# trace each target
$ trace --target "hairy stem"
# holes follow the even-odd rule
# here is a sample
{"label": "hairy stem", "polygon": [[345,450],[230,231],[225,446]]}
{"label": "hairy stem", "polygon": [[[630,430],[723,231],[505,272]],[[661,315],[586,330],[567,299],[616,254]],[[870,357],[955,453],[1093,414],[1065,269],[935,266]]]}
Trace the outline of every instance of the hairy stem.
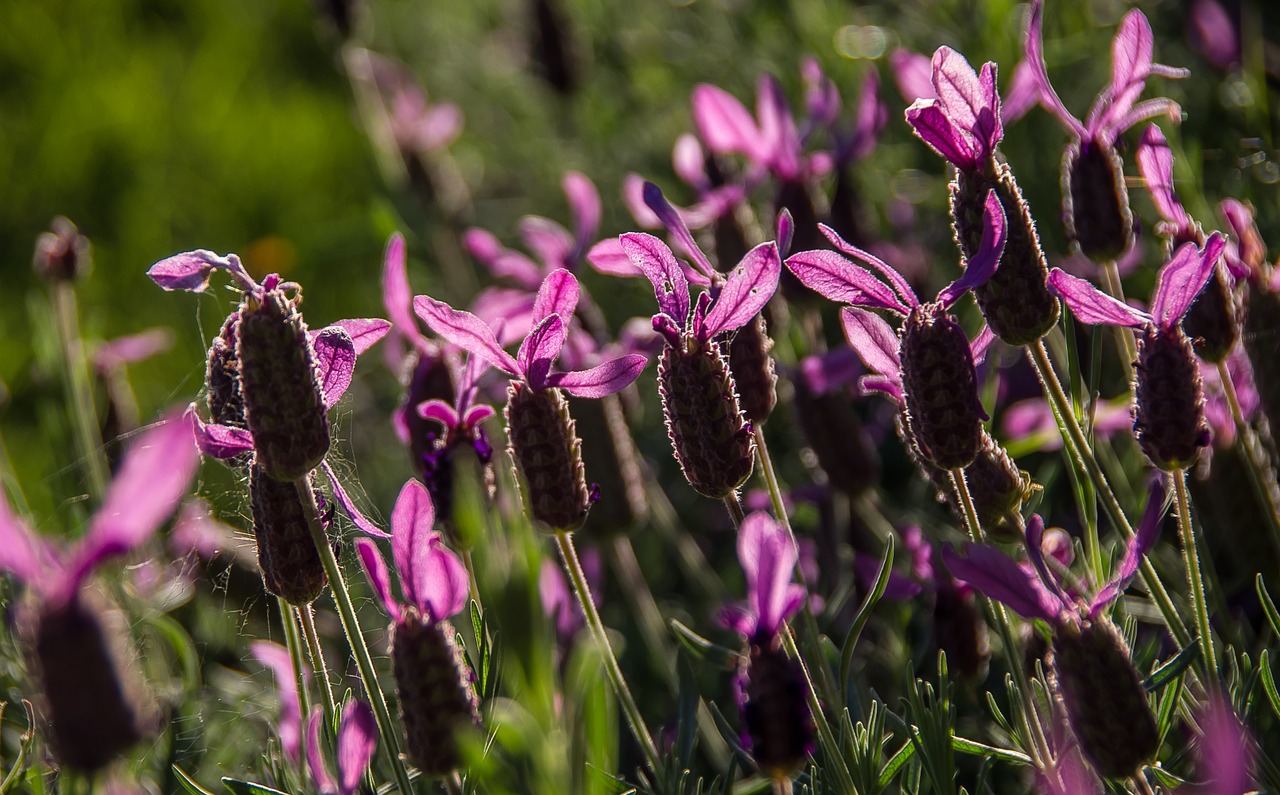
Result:
{"label": "hairy stem", "polygon": [[297,625],[294,620],[292,606],[283,599],[277,597],[286,643],[295,679],[294,685],[296,689],[300,708],[304,721],[309,717],[311,709],[310,695],[306,686],[305,672],[303,660],[302,645],[298,633]]}
{"label": "hairy stem", "polygon": [[320,690],[323,700],[325,718],[329,725],[334,725],[334,716],[336,712],[336,705],[333,693],[331,680],[315,626],[313,609],[311,605],[297,607],[297,612],[312,663],[312,669],[320,681]]}

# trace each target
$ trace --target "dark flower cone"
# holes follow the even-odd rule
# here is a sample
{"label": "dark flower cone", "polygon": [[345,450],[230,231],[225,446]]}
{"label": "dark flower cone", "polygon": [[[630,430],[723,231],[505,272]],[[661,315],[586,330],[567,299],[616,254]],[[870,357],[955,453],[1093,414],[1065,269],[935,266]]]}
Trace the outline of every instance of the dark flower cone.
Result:
{"label": "dark flower cone", "polygon": [[812,748],[816,731],[812,715],[807,704],[803,674],[798,662],[786,656],[776,638],[765,639],[757,638],[750,646],[742,661],[737,683],[743,730],[753,757],[763,774],[776,778],[786,778],[799,768]]}
{"label": "dark flower cone", "polygon": [[713,342],[698,350],[690,352],[666,346],[659,360],[658,381],[668,432],[676,457],[690,485],[700,494],[715,499],[721,499],[733,492],[750,476],[754,462],[754,443],[751,427],[741,412],[732,374],[717,345]]}
{"label": "dark flower cone", "polygon": [[268,591],[292,604],[301,606],[309,604],[319,596],[327,582],[325,571],[308,526],[303,506],[294,484],[271,478],[256,464],[251,467],[250,484],[250,498],[255,537],[264,584]]}
{"label": "dark flower cone", "polygon": [[1189,467],[1194,464],[1200,449],[1209,443],[1210,433],[1205,419],[1202,382],[1190,341],[1180,328],[1161,329],[1148,325],[1139,340],[1138,361],[1135,370],[1135,386],[1133,410],[1135,436],[1144,452],[1155,466],[1166,471]]}
{"label": "dark flower cone", "polygon": [[567,401],[560,390],[552,388],[536,391],[524,383],[513,381],[509,387],[506,415],[510,454],[523,478],[529,513],[540,525],[554,532],[575,530],[585,522],[592,500],[586,481],[581,451],[581,441],[577,436]]}
{"label": "dark flower cone", "polygon": [[1280,429],[1280,294],[1251,285],[1248,295],[1248,310],[1244,326],[1243,343],[1253,372],[1255,387],[1259,396],[1261,409],[1272,430]]}
{"label": "dark flower cone", "polygon": [[1135,773],[1157,753],[1160,741],[1155,720],[1139,677],[1120,634],[1106,618],[1089,622],[1064,624],[1056,630],[1052,643],[1051,670],[1053,686],[1066,709],[1069,723],[1084,755],[1100,775],[1107,778],[1123,778]]}
{"label": "dark flower cone", "polygon": [[815,394],[801,376],[793,380],[795,416],[807,443],[827,477],[831,486],[851,496],[857,496],[878,484],[881,476],[881,462],[877,451],[869,438],[848,394],[842,391]]}
{"label": "dark flower cone", "polygon": [[774,343],[768,335],[764,315],[757,315],[752,321],[738,329],[729,345],[729,364],[742,410],[753,424],[762,425],[768,418],[777,402],[774,360],[769,355]]}
{"label": "dark flower cone", "polygon": [[991,653],[986,623],[973,592],[963,592],[953,587],[944,586],[938,588],[935,598],[933,617],[935,637],[939,649],[945,652],[949,669],[959,673],[966,681],[975,682],[984,679],[988,669]]}
{"label": "dark flower cone", "polygon": [[1007,163],[992,163],[994,171],[972,172],[958,171],[950,187],[950,205],[955,240],[967,261],[976,255],[980,246],[983,225],[985,198],[989,190],[995,190],[1008,220],[1006,243],[999,266],[990,279],[975,289],[974,294],[982,314],[995,335],[1010,345],[1021,346],[1038,340],[1056,324],[1060,310],[1060,304],[1047,287],[1048,269],[1031,212]]}
{"label": "dark flower cone", "polygon": [[913,312],[904,323],[900,346],[901,370],[905,405],[910,431],[920,453],[934,465],[944,470],[967,467],[974,459],[981,448],[983,412],[978,399],[976,376],[968,339],[953,318],[926,310]]}
{"label": "dark flower cone", "polygon": [[329,448],[330,440],[328,420],[319,385],[313,350],[307,336],[307,328],[293,301],[281,289],[274,289],[259,297],[247,295],[240,307],[237,355],[239,362],[246,423],[254,438],[256,462],[272,477],[284,481],[293,481],[306,475],[319,465]]}
{"label": "dark flower cone", "polygon": [[[1031,495],[1033,488],[1030,476],[1026,471],[1020,470],[1004,448],[984,430],[980,450],[976,458],[965,470],[966,481],[980,521],[988,536],[998,541],[1013,541],[1022,539],[1022,532],[1010,519],[1018,516],[1023,502]],[[959,514],[960,506],[953,506]],[[950,496],[951,489],[945,491]]]}
{"label": "dark flower cone", "polygon": [[[236,355],[239,313],[233,313],[225,320],[219,335],[214,338],[208,353],[206,375],[207,402],[212,422],[236,428],[247,428],[244,401],[241,393],[239,360]],[[224,460],[228,466],[245,467],[252,458],[252,454],[246,453]]]}
{"label": "dark flower cone", "polygon": [[433,777],[446,775],[461,765],[457,734],[460,730],[479,725],[478,700],[453,627],[446,621],[432,623],[411,607],[405,607],[402,616],[393,626],[391,642],[392,663],[406,739],[405,752],[409,760],[425,775]]}
{"label": "dark flower cone", "polygon": [[569,399],[575,421],[580,429],[587,481],[598,486],[599,498],[591,507],[591,524],[587,527],[591,532],[606,535],[624,533],[648,515],[642,475],[635,443],[626,424],[622,403],[615,394],[599,399]]}
{"label": "dark flower cone", "polygon": [[142,739],[141,720],[122,677],[126,669],[121,667],[98,613],[77,595],[65,603],[42,605],[35,619],[32,652],[43,695],[43,704],[50,727],[50,737],[55,757],[62,765],[90,772],[101,768]]}
{"label": "dark flower cone", "polygon": [[1216,364],[1224,360],[1235,345],[1240,333],[1239,312],[1223,265],[1215,266],[1213,275],[1192,303],[1182,321],[1183,330],[1191,340],[1196,355],[1205,361]]}
{"label": "dark flower cone", "polygon": [[1102,147],[1090,141],[1071,145],[1065,150],[1062,168],[1063,211],[1068,239],[1079,246],[1082,253],[1096,263],[1116,260],[1128,246],[1133,235],[1133,221],[1123,174],[1123,162],[1113,147]]}

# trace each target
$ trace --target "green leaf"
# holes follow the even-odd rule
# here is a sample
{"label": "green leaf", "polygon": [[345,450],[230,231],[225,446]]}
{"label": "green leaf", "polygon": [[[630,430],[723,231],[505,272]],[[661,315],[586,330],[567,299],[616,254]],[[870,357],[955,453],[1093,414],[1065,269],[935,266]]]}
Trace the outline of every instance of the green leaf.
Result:
{"label": "green leaf", "polygon": [[909,762],[916,752],[916,745],[909,740],[888,760],[882,769],[877,783],[880,791],[886,789],[901,769]]}
{"label": "green leaf", "polygon": [[675,747],[677,764],[683,766],[691,765],[697,736],[697,712],[700,699],[693,671],[684,655],[677,655],[678,689],[677,700],[678,706],[677,737]]}
{"label": "green leaf", "polygon": [[182,671],[182,681],[185,692],[191,693],[199,689],[201,683],[199,655],[192,639],[184,627],[167,614],[159,614],[151,620],[152,627],[162,636],[172,649]]}
{"label": "green leaf", "polygon": [[1269,661],[1269,650],[1262,650],[1259,665],[1262,684],[1273,709],[1277,716],[1280,716],[1280,692],[1278,692]]}
{"label": "green leaf", "polygon": [[235,795],[288,795],[281,791],[264,785],[235,779],[228,777],[223,777],[221,780],[224,786]]}
{"label": "green leaf", "polygon": [[725,666],[735,665],[740,656],[738,652],[716,644],[703,637],[676,619],[670,619],[669,624],[676,637],[686,649],[698,659]]}
{"label": "green leaf", "polygon": [[841,691],[847,696],[854,649],[858,639],[869,618],[872,611],[883,595],[887,586],[894,556],[894,536],[888,536],[885,550],[874,586],[864,599],[845,638],[842,648],[839,673]]}
{"label": "green leaf", "polygon": [[1152,766],[1145,768],[1149,773],[1162,787],[1171,792],[1185,784],[1185,781],[1162,767],[1156,766]]}
{"label": "green leaf", "polygon": [[173,765],[173,770],[179,781],[188,792],[192,795],[216,795],[202,787],[184,771],[178,765]]}
{"label": "green leaf", "polygon": [[1030,757],[1018,751],[986,745],[973,740],[953,735],[951,739],[952,749],[970,755],[995,758],[1014,763],[1025,765],[1031,765],[1032,761]]}
{"label": "green leaf", "polygon": [[1194,639],[1169,661],[1158,668],[1141,683],[1147,692],[1155,692],[1180,675],[1196,660],[1199,653],[1198,639]]}
{"label": "green leaf", "polygon": [[1256,589],[1263,607],[1273,631],[1280,638],[1280,614],[1265,587],[1263,577],[1260,572],[1256,577]]}
{"label": "green leaf", "polygon": [[1183,685],[1182,677],[1178,676],[1174,681],[1172,685],[1164,690],[1160,697],[1157,714],[1157,728],[1162,743],[1173,722],[1181,696]]}

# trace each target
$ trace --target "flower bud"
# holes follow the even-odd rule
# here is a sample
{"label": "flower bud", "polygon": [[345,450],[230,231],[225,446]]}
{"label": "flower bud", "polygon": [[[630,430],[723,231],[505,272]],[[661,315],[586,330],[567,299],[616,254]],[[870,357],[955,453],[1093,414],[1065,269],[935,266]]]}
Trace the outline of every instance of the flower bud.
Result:
{"label": "flower bud", "polygon": [[296,307],[296,300],[287,297],[283,289],[277,288],[246,295],[239,310],[239,329],[236,356],[239,362],[246,423],[254,438],[255,461],[271,477],[284,481],[292,481],[307,475],[322,461],[329,448],[330,440],[328,419],[319,384],[313,349],[308,337],[305,322]]}
{"label": "flower bud", "polygon": [[1191,304],[1182,320],[1182,329],[1191,340],[1196,355],[1205,361],[1216,364],[1223,361],[1234,347],[1239,335],[1240,327],[1236,302],[1224,267],[1221,263],[1214,267],[1214,273]]}
{"label": "flower bud", "polygon": [[575,530],[584,523],[592,503],[591,493],[587,486],[581,452],[581,441],[577,436],[567,401],[558,388],[535,390],[523,382],[512,381],[509,387],[506,417],[510,454],[523,478],[527,508],[534,520],[552,532]]}
{"label": "flower bud", "polygon": [[1210,433],[1205,417],[1202,383],[1189,338],[1176,326],[1162,329],[1148,324],[1139,339],[1133,410],[1135,435],[1144,452],[1156,467],[1168,471],[1189,467],[1194,463],[1200,449],[1209,443]]}
{"label": "flower bud", "polygon": [[308,525],[304,508],[294,483],[270,478],[256,462],[251,468],[249,488],[255,538],[264,584],[268,591],[292,604],[301,606],[309,604],[319,596],[327,582],[325,571]]}
{"label": "flower bud", "polygon": [[457,740],[459,729],[479,725],[478,702],[472,682],[472,675],[464,660],[462,650],[457,643],[455,630],[447,621],[431,622],[413,607],[406,607],[392,628],[391,649],[392,663],[406,739],[405,752],[409,760],[426,776],[443,776],[458,768],[462,761]]}
{"label": "flower bud", "polygon": [[1059,302],[1047,287],[1048,269],[1031,213],[1007,164],[995,164],[995,173],[958,171],[950,187],[950,205],[955,239],[967,261],[980,251],[984,217],[985,200],[989,190],[995,190],[1008,221],[1006,242],[999,266],[988,281],[974,289],[975,298],[985,319],[995,335],[1010,345],[1021,346],[1038,340],[1056,324],[1060,310]]}
{"label": "flower bud", "polygon": [[1095,262],[1112,261],[1119,257],[1128,246],[1133,235],[1133,224],[1123,173],[1123,162],[1113,147],[1100,145],[1092,141],[1070,144],[1064,154],[1062,169],[1062,191],[1064,199],[1064,216],[1068,239],[1079,246],[1082,253]]}
{"label": "flower bud", "polygon": [[806,700],[804,678],[798,662],[786,656],[777,638],[758,638],[751,644],[741,663],[737,683],[743,730],[751,753],[763,774],[776,778],[786,778],[799,768],[813,747],[815,725]]}
{"label": "flower bud", "polygon": [[757,315],[754,319],[738,329],[729,345],[729,364],[742,410],[752,423],[759,425],[766,421],[776,404],[776,377],[773,359],[768,355],[774,343],[768,335],[763,315]]}
{"label": "flower bud", "polygon": [[1108,778],[1123,778],[1134,774],[1157,753],[1160,741],[1155,719],[1139,677],[1120,634],[1109,620],[1100,618],[1078,622],[1069,621],[1056,628],[1051,647],[1051,676],[1053,685],[1066,710],[1069,723],[1083,753],[1099,774]]}
{"label": "flower bud", "polygon": [[658,381],[668,432],[676,457],[690,485],[699,493],[713,499],[722,499],[740,486],[750,476],[754,462],[754,444],[751,427],[741,412],[733,377],[716,343],[710,342],[691,351],[666,346],[659,360]]}
{"label": "flower bud", "polygon": [[953,317],[925,310],[912,312],[903,324],[900,349],[903,396],[910,432],[921,454],[934,465],[944,470],[963,468],[973,461],[981,447],[983,411],[978,399],[976,376],[969,341]]}

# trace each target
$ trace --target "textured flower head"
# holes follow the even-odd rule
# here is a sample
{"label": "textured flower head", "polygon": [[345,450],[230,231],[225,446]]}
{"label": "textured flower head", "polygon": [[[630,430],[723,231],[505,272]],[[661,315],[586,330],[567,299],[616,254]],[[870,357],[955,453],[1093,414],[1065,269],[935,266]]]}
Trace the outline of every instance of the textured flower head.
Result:
{"label": "textured flower head", "polygon": [[[653,316],[653,327],[673,347],[680,347],[686,338],[698,346],[723,333],[737,329],[753,319],[769,301],[776,289],[781,270],[781,261],[776,243],[763,243],[750,250],[726,277],[718,274],[694,240],[683,220],[665,200],[658,187],[646,183],[646,199],[696,266],[691,268],[677,260],[669,247],[656,237],[643,233],[626,233],[619,238],[623,250],[632,262],[652,283],[660,312]],[[708,288],[691,306],[689,283]]]}
{"label": "textured flower head", "polygon": [[377,747],[377,726],[371,707],[364,701],[352,698],[343,708],[337,732],[337,758],[338,780],[333,778],[324,759],[321,747],[322,705],[315,705],[309,720],[307,736],[307,762],[320,795],[353,795],[359,791],[362,777],[369,766]]}
{"label": "textured flower head", "polygon": [[1000,97],[996,88],[996,64],[988,61],[977,74],[962,55],[947,47],[940,47],[934,54],[931,65],[935,97],[916,100],[906,112],[906,117],[917,136],[938,153],[961,170],[968,172],[981,171],[992,158],[995,148],[1004,135],[1000,113]]}
{"label": "textured flower head", "polygon": [[45,603],[62,603],[74,599],[83,581],[104,561],[129,553],[146,542],[186,495],[200,458],[192,442],[190,422],[172,415],[139,436],[127,449],[122,463],[85,535],[68,548],[58,548],[32,532],[28,525],[12,513],[6,501],[0,497],[0,569],[27,585]]}
{"label": "textured flower head", "polygon": [[806,595],[805,587],[793,581],[799,553],[795,540],[786,529],[764,512],[756,512],[747,516],[740,527],[737,544],[738,556],[746,578],[748,598],[745,606],[726,610],[723,617],[727,624],[755,643],[764,645],[778,633],[784,622],[802,606]]}
{"label": "textured flower head", "polygon": [[1098,95],[1083,121],[1072,115],[1065,107],[1048,78],[1043,55],[1043,0],[1034,0],[1025,43],[1025,58],[1038,91],[1040,104],[1061,121],[1078,141],[1094,143],[1105,149],[1110,148],[1121,133],[1143,121],[1163,114],[1175,121],[1180,120],[1181,108],[1171,99],[1159,98],[1138,102],[1148,76],[1155,75],[1174,78],[1186,77],[1190,71],[1153,62],[1154,37],[1148,20],[1138,9],[1131,10],[1122,20],[1112,45],[1112,81]]}
{"label": "textured flower head", "polygon": [[382,555],[375,544],[367,538],[357,538],[356,548],[363,567],[377,595],[392,618],[398,621],[406,607],[414,608],[432,623],[446,620],[462,610],[469,595],[469,583],[466,569],[457,555],[445,546],[442,536],[434,530],[435,511],[426,488],[415,480],[409,480],[402,489],[393,510],[391,539],[393,560],[399,576],[404,602],[397,601],[392,594],[388,569]]}

